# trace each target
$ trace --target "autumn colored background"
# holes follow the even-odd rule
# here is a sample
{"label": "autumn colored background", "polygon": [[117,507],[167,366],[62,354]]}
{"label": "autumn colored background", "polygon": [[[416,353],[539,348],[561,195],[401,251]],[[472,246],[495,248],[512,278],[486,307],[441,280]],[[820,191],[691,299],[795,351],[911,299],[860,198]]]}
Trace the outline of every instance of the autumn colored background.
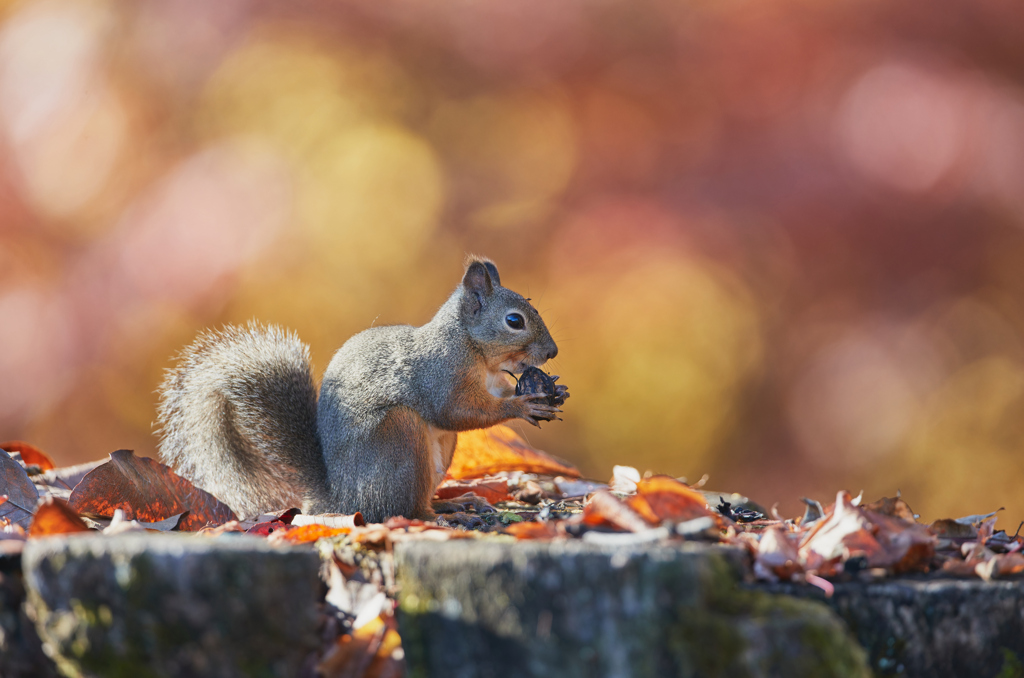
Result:
{"label": "autumn colored background", "polygon": [[534,445],[569,459],[600,480],[618,463],[710,482],[797,515],[800,495],[828,502],[843,488],[875,498],[898,490],[926,520],[1006,507],[1004,528],[1023,518],[1024,448],[1024,11],[1019,3],[997,0],[838,1],[519,0],[515,2],[152,0],[136,2],[45,0],[2,3],[0,36],[0,439],[30,439],[65,465],[102,457],[120,447],[155,456],[154,392],[172,355],[204,327],[256,318],[294,328],[311,344],[318,375],[346,337],[373,324],[424,323],[455,286],[467,251],[493,257],[507,285],[533,298],[561,348],[551,368],[572,388],[563,424],[518,427]]}

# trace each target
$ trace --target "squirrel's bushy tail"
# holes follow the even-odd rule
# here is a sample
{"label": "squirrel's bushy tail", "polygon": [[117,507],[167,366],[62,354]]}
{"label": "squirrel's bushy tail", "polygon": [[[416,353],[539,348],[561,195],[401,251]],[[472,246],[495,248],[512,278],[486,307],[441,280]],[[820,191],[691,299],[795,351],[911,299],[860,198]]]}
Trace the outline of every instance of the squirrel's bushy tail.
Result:
{"label": "squirrel's bushy tail", "polygon": [[327,477],[317,433],[317,392],[310,365],[309,350],[293,332],[252,322],[243,327],[227,326],[220,331],[205,332],[180,354],[177,368],[170,369],[162,386],[158,417],[162,459],[183,476],[229,505],[241,517],[257,515],[265,510],[306,504],[316,491],[315,484]]}

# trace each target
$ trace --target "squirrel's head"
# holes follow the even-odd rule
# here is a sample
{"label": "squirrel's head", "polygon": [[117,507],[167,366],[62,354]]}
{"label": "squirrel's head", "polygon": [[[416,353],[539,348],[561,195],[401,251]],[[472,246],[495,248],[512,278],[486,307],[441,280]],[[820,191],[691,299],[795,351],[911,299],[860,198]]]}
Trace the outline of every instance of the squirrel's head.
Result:
{"label": "squirrel's head", "polygon": [[489,259],[469,257],[462,282],[460,313],[469,337],[483,354],[489,366],[520,373],[528,366],[538,366],[555,357],[558,350],[543,320],[527,299],[515,292],[502,286],[497,268]]}

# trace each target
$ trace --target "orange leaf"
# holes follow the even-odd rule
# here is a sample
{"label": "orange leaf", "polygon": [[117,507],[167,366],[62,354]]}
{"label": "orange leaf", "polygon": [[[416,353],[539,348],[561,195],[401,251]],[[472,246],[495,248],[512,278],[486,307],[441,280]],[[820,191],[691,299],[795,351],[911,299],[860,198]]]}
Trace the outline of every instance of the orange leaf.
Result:
{"label": "orange leaf", "polygon": [[38,465],[42,471],[50,470],[55,468],[55,464],[47,454],[35,446],[23,441],[12,440],[0,444],[0,448],[10,453],[20,453],[22,459],[26,465]]}
{"label": "orange leaf", "polygon": [[121,509],[126,519],[144,522],[157,522],[186,511],[190,512],[178,524],[179,531],[196,531],[210,524],[217,525],[236,519],[232,511],[214,496],[198,488],[176,474],[167,466],[149,458],[135,456],[131,450],[119,450],[110,454],[110,460],[88,473],[72,491],[69,502],[70,507],[80,513],[93,513],[103,516],[112,516],[116,509]]}
{"label": "orange leaf", "polygon": [[583,524],[594,526],[608,526],[627,531],[640,532],[651,528],[647,521],[633,509],[622,502],[609,492],[604,490],[594,493],[584,508],[583,517]]}
{"label": "orange leaf", "polygon": [[450,499],[461,496],[467,493],[472,493],[492,503],[511,500],[512,498],[508,491],[508,482],[504,479],[476,479],[467,481],[446,480],[437,488],[436,497],[442,500]]}
{"label": "orange leaf", "polygon": [[[707,501],[704,495],[672,477],[660,475],[640,480],[637,484],[637,494],[626,502],[650,522],[657,524],[664,521],[680,522],[706,516],[714,516],[719,515],[707,507]],[[650,516],[656,517],[652,522]],[[650,508],[643,508],[643,504]]]}
{"label": "orange leaf", "polygon": [[29,538],[33,538],[51,535],[81,532],[90,530],[79,515],[69,507],[67,502],[61,499],[53,497],[47,497],[39,504],[28,531]]}
{"label": "orange leaf", "polygon": [[562,535],[556,523],[550,521],[548,522],[527,522],[513,523],[504,528],[506,533],[513,535],[519,540],[547,540],[555,538]]}
{"label": "orange leaf", "polygon": [[457,446],[448,473],[449,478],[460,479],[482,477],[504,471],[519,471],[531,473],[580,477],[577,469],[552,457],[546,453],[533,448],[509,427],[499,425],[490,428],[459,433]]}
{"label": "orange leaf", "polygon": [[335,528],[317,524],[309,524],[282,531],[275,532],[275,540],[280,540],[292,543],[305,543],[314,542],[322,538],[351,533],[352,528],[342,527]]}

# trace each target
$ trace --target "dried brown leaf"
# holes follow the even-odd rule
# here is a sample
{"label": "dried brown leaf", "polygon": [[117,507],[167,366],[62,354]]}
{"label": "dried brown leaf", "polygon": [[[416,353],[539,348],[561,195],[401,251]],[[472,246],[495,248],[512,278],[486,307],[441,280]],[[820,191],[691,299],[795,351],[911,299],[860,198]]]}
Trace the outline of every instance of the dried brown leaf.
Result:
{"label": "dried brown leaf", "polygon": [[848,493],[840,492],[832,510],[804,536],[799,550],[806,569],[816,569],[826,563],[857,557],[866,557],[869,566],[887,568],[897,572],[925,569],[934,552],[936,539],[925,526],[873,512],[853,504]]}
{"label": "dried brown leaf", "polygon": [[886,497],[872,503],[864,506],[864,508],[873,512],[904,520],[911,523],[915,523],[916,519],[913,511],[905,501],[900,497]]}
{"label": "dried brown leaf", "polygon": [[442,500],[452,499],[471,493],[492,503],[510,500],[512,498],[508,490],[508,480],[501,478],[484,478],[469,480],[446,480],[438,487],[435,495],[437,499]]}
{"label": "dried brown leaf", "polygon": [[188,511],[178,524],[179,531],[196,531],[208,525],[220,525],[236,518],[232,511],[214,496],[198,488],[176,474],[167,466],[149,458],[135,456],[131,450],[118,450],[110,455],[110,461],[99,466],[87,474],[75,488],[68,503],[77,513],[93,513],[110,518],[118,508],[123,511],[125,519],[143,522],[157,522],[183,512]]}
{"label": "dried brown leaf", "polygon": [[25,529],[30,525],[38,498],[38,492],[22,465],[17,462],[5,450],[0,450],[0,496],[6,496],[7,500],[0,505],[0,518],[5,518]]}
{"label": "dried brown leaf", "polygon": [[634,532],[644,531],[651,528],[651,524],[636,511],[621,501],[608,491],[600,491],[593,494],[584,508],[582,516],[582,522],[587,525],[612,527],[617,529]]}
{"label": "dried brown leaf", "polygon": [[[795,574],[803,570],[800,560],[798,542],[786,529],[780,526],[773,526],[764,530],[758,543],[755,561],[755,573],[765,578],[764,574],[768,573],[783,580],[788,580]],[[765,572],[759,572],[762,567]]]}

